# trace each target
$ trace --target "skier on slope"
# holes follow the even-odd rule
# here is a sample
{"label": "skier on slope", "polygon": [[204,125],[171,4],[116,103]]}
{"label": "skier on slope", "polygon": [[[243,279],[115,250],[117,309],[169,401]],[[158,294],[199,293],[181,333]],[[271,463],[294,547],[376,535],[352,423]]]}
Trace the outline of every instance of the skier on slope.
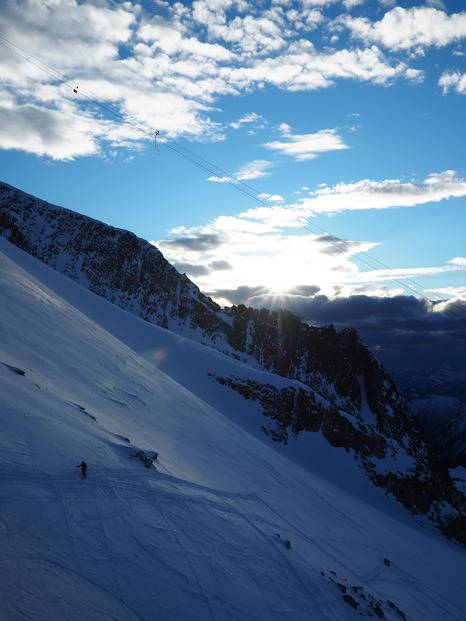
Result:
{"label": "skier on slope", "polygon": [[81,467],[82,474],[82,478],[86,478],[86,475],[87,465],[83,460],[80,464],[75,467]]}

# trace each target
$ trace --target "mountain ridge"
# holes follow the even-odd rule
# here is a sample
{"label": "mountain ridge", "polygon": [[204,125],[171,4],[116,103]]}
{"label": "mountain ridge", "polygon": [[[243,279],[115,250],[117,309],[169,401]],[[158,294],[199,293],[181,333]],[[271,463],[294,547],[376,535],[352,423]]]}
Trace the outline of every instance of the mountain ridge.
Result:
{"label": "mountain ridge", "polygon": [[149,322],[211,347],[244,363],[302,384],[277,391],[269,386],[232,377],[212,376],[225,390],[232,390],[258,406],[266,420],[263,430],[275,441],[286,442],[288,437],[321,429],[328,442],[351,453],[373,483],[395,498],[414,515],[426,516],[448,537],[452,537],[464,544],[466,540],[461,496],[452,483],[445,466],[440,462],[389,376],[352,329],[336,332],[332,325],[320,328],[309,326],[286,310],[273,311],[252,309],[241,306],[222,309],[184,275],[179,274],[154,246],[132,234],[30,196],[6,184],[0,184],[0,233],[12,243],[98,295]]}

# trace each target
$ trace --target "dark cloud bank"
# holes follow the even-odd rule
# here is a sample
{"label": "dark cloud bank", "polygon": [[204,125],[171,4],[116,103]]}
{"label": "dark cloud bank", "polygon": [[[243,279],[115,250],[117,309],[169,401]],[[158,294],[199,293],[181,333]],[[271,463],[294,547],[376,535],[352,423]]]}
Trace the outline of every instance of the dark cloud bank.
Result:
{"label": "dark cloud bank", "polygon": [[196,236],[191,236],[169,240],[163,240],[157,243],[157,247],[164,248],[162,247],[188,250],[193,251],[209,251],[218,248],[223,242],[222,237],[214,233],[202,233]]}

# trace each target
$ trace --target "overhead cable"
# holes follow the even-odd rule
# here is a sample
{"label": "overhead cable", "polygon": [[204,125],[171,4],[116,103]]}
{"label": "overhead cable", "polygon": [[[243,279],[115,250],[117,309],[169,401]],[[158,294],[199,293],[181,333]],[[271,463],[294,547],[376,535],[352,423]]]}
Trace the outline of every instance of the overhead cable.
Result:
{"label": "overhead cable", "polygon": [[[41,61],[13,42],[0,35],[0,44],[19,56],[31,64],[45,72],[57,82],[66,86],[76,94],[95,104],[124,123],[131,126],[151,139],[155,137],[156,143],[161,145],[205,171],[222,182],[230,186],[263,206],[273,210],[278,207],[262,199],[259,191],[236,176],[231,174],[190,150],[174,142],[161,138],[158,130],[152,130],[122,113],[114,106],[108,103],[95,93],[84,87],[49,65]],[[314,234],[310,227],[317,229],[327,236],[324,241],[334,247],[340,252],[351,252],[350,244],[343,239],[327,231],[315,223],[309,223],[305,225],[296,222],[297,227],[306,230]],[[415,293],[430,302],[435,303],[426,295],[427,289],[410,278],[401,280],[391,276],[391,281],[399,285],[410,293]],[[375,266],[370,262],[375,262],[384,269],[392,272],[393,269],[363,251],[358,251],[358,255],[362,254],[366,259],[353,255],[354,259],[358,261],[372,271],[379,271],[380,267]],[[462,314],[457,315],[449,308],[444,309],[456,317],[464,320],[466,316],[466,310],[454,302],[450,300],[448,304]],[[431,291],[440,301],[447,301],[436,293]],[[413,289],[419,288],[422,292]],[[410,281],[411,285],[405,284]]]}

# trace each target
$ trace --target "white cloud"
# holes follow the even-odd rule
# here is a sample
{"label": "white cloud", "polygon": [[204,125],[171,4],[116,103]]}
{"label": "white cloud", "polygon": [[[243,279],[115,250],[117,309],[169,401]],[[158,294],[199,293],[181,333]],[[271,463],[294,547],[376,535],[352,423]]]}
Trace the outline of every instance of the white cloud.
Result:
{"label": "white cloud", "polygon": [[[140,32],[148,39],[150,32],[144,20],[140,21],[140,7],[127,2],[117,7],[103,3],[45,0],[16,0],[0,11],[0,34],[15,42],[12,46],[0,47],[0,98],[4,103],[3,116],[8,115],[8,125],[3,125],[0,134],[0,149],[19,149],[57,159],[67,159],[101,152],[103,140],[113,145],[138,148],[145,133],[136,131],[135,126],[140,126],[150,135],[153,130],[163,128],[163,138],[172,138],[184,134],[203,140],[223,138],[218,125],[209,119],[210,108],[201,100],[221,90],[221,86],[203,84],[204,97],[196,99],[196,92],[189,98],[189,85],[196,85],[197,78],[209,78],[209,68],[229,57],[229,53],[223,46],[204,44],[168,28],[159,33],[162,44],[178,51],[180,60],[176,66],[179,83],[169,81],[167,77],[171,70],[161,52],[155,52],[141,42]],[[93,101],[101,107],[101,113],[90,115]],[[190,62],[192,58],[209,58],[213,65],[205,62]],[[43,124],[34,128],[31,123],[33,116]],[[120,123],[124,116],[130,123]],[[190,56],[183,61],[184,53]],[[72,93],[77,84],[78,92]]]}
{"label": "white cloud", "polygon": [[444,10],[445,12],[446,8],[445,3],[444,4],[443,0],[426,0],[426,4],[429,6],[439,9]]}
{"label": "white cloud", "polygon": [[449,262],[453,265],[459,266],[466,267],[466,258],[464,257],[455,257]]}
{"label": "white cloud", "polygon": [[[115,142],[115,126],[108,119],[120,122],[122,116],[152,132],[158,128],[166,139],[184,136],[205,140],[223,140],[223,128],[210,117],[220,98],[242,94],[270,85],[292,92],[328,88],[338,80],[364,81],[387,85],[402,75],[416,83],[424,74],[404,61],[388,59],[376,45],[358,48],[317,47],[316,38],[303,36],[319,26],[318,34],[326,40],[332,26],[325,14],[326,8],[339,4],[339,0],[303,0],[297,9],[291,2],[254,3],[241,0],[198,0],[192,3],[111,3],[104,0],[11,0],[3,4],[0,13],[0,35],[14,42],[15,52],[0,45],[0,99],[9,111],[10,125],[2,128],[0,148],[16,148],[58,159],[98,153],[108,143],[138,147],[143,135],[128,128],[119,132],[126,137]],[[414,10],[394,9],[379,22],[342,18],[338,23],[364,40],[402,48],[427,42],[437,46],[463,37],[466,14],[448,15],[433,8],[424,7]],[[284,136],[285,140],[272,142],[267,146],[300,159],[308,159],[327,150],[347,148],[335,130],[323,130],[315,134]],[[30,106],[47,121],[47,127],[61,127],[66,116],[69,129],[63,141],[52,131],[49,137],[38,129],[34,138],[28,123],[21,132],[25,106]],[[231,123],[232,128],[260,129],[266,121],[256,112]],[[442,75],[441,84],[444,88],[464,89],[462,76],[452,73]],[[90,123],[92,101],[108,109]],[[348,9],[357,0],[345,0]],[[74,85],[80,86],[78,94],[71,92]]]}
{"label": "white cloud", "polygon": [[256,85],[271,84],[289,91],[304,91],[330,87],[339,79],[375,82],[379,84],[386,84],[400,76],[405,76],[408,68],[403,62],[397,62],[393,67],[387,60],[379,49],[375,46],[366,49],[334,50],[317,52],[308,41],[302,40],[290,45],[287,50],[276,57],[272,56],[264,59],[258,57],[247,63],[243,63],[239,66],[232,66],[224,70],[223,74],[231,86],[240,90],[249,90]]}
{"label": "white cloud", "polygon": [[244,126],[247,127],[252,127],[253,129],[266,127],[267,122],[262,115],[253,112],[245,115],[236,121],[229,123],[231,127],[236,130]]}
{"label": "white cloud", "polygon": [[439,85],[443,87],[443,92],[446,93],[451,89],[455,90],[460,94],[466,94],[466,73],[461,74],[460,72],[456,71],[445,71],[441,76],[439,80]]}
{"label": "white cloud", "polygon": [[[263,293],[280,291],[285,292],[292,287],[310,283],[318,288],[322,294],[333,296],[336,290],[350,295],[364,290],[382,296],[394,295],[393,287],[383,284],[393,281],[404,282],[421,276],[432,277],[466,270],[466,258],[460,256],[452,258],[446,265],[392,269],[368,269],[367,261],[362,269],[356,260],[359,253],[367,253],[376,246],[376,242],[339,239],[328,234],[314,234],[308,226],[309,218],[316,213],[331,213],[348,209],[376,209],[423,204],[456,196],[466,196],[466,182],[451,171],[430,175],[422,182],[402,182],[398,180],[386,180],[379,182],[364,180],[351,184],[338,184],[332,187],[321,185],[310,197],[292,205],[283,204],[282,197],[266,195],[258,197],[273,203],[268,207],[263,205],[234,216],[221,216],[206,226],[188,230],[184,228],[172,231],[171,235],[176,238],[187,239],[186,243],[174,244],[169,240],[161,240],[156,244],[171,262],[212,266],[219,261],[227,262],[231,270],[218,272],[212,269],[196,278],[196,284],[213,296],[216,290],[234,290],[239,287],[264,289]],[[217,240],[215,244],[205,245],[204,239]]]}
{"label": "white cloud", "polygon": [[194,37],[184,37],[182,32],[174,27],[170,24],[162,23],[158,24],[144,23],[138,31],[138,38],[150,46],[152,51],[159,50],[166,55],[184,54],[188,57],[201,59],[211,59],[220,62],[232,60],[233,54],[223,46],[219,44],[213,44],[201,42]]}
{"label": "white cloud", "polygon": [[346,282],[359,282],[363,283],[374,282],[379,282],[417,278],[421,276],[434,276],[451,272],[458,269],[449,265],[443,266],[423,267],[409,268],[385,269],[375,269],[365,272],[361,272],[353,276],[354,277]]}
{"label": "white cloud", "polygon": [[338,3],[341,0],[301,0],[302,5],[304,9],[307,9],[311,7],[323,7]]}
{"label": "white cloud", "polygon": [[377,43],[394,50],[413,50],[421,53],[426,47],[434,46],[440,48],[462,39],[466,37],[466,12],[449,15],[441,10],[429,7],[416,7],[408,9],[396,7],[387,13],[381,20],[373,23],[367,18],[354,18],[350,16],[343,16],[338,20],[352,31],[353,36],[363,40],[367,43]]}
{"label": "white cloud", "polygon": [[331,187],[324,185],[320,187],[307,198],[300,198],[297,203],[270,207],[260,206],[239,214],[239,218],[261,221],[271,227],[291,227],[298,228],[306,226],[309,218],[319,213],[335,214],[346,211],[380,209],[385,209],[403,206],[407,207],[445,200],[449,198],[466,196],[466,181],[456,175],[455,171],[446,171],[439,174],[432,174],[421,182],[402,182],[398,180],[389,180],[379,181],[363,180],[353,183],[341,183]]}
{"label": "white cloud", "polygon": [[398,180],[385,180],[381,182],[365,180],[349,184],[341,183],[331,188],[325,187],[317,190],[312,198],[302,199],[301,204],[292,206],[304,216],[316,213],[334,213],[353,210],[376,209],[382,209],[400,206],[411,206],[444,200],[449,198],[466,196],[466,181],[458,177],[454,171],[446,171],[439,174],[432,174],[422,182],[402,182]]}
{"label": "white cloud", "polygon": [[[429,294],[431,292],[440,296],[448,298],[447,302],[438,304],[439,310],[444,310],[444,308],[449,306],[450,302],[456,300],[466,300],[466,287],[441,287],[443,288],[428,289]],[[455,314],[455,308],[452,309],[453,314]]]}
{"label": "white cloud", "polygon": [[215,182],[235,183],[267,176],[271,174],[267,169],[273,166],[272,162],[265,160],[255,160],[248,163],[241,167],[237,172],[230,176],[212,176],[207,180]]}
{"label": "white cloud", "polygon": [[118,55],[118,45],[129,40],[137,11],[129,2],[119,7],[111,7],[105,4],[101,6],[88,2],[79,4],[74,0],[17,0],[10,3],[3,3],[0,19],[0,33],[21,48],[45,62],[65,73],[69,70],[79,67],[93,69],[103,66]]}
{"label": "white cloud", "polygon": [[320,9],[308,7],[307,9],[303,7],[298,10],[294,9],[287,11],[286,16],[288,20],[293,23],[293,27],[298,31],[312,31],[322,25],[325,19]]}
{"label": "white cloud", "polygon": [[264,144],[268,149],[280,151],[283,154],[291,156],[300,161],[315,158],[319,153],[350,148],[344,144],[336,129],[329,129],[321,130],[313,134],[293,135],[291,129],[287,124],[283,123],[280,127],[280,132],[286,141],[275,141]]}
{"label": "white cloud", "polygon": [[80,156],[95,155],[101,151],[96,138],[101,132],[99,126],[92,118],[77,116],[72,108],[53,111],[26,104],[14,107],[0,105],[0,146],[5,149],[19,149],[42,156],[47,156],[56,160],[70,160]]}
{"label": "white cloud", "polygon": [[216,183],[233,183],[234,181],[232,177],[224,176],[212,176],[208,178],[208,181]]}
{"label": "white cloud", "polygon": [[253,179],[270,175],[270,172],[265,169],[272,167],[272,163],[266,160],[255,160],[243,166],[237,173],[233,176],[240,181]]}
{"label": "white cloud", "polygon": [[264,199],[274,203],[284,203],[284,200],[282,196],[278,195],[272,195],[264,193],[260,194],[259,194],[257,198],[260,199]]}
{"label": "white cloud", "polygon": [[356,6],[360,6],[364,4],[365,0],[343,0],[343,4],[347,10],[350,10]]}

